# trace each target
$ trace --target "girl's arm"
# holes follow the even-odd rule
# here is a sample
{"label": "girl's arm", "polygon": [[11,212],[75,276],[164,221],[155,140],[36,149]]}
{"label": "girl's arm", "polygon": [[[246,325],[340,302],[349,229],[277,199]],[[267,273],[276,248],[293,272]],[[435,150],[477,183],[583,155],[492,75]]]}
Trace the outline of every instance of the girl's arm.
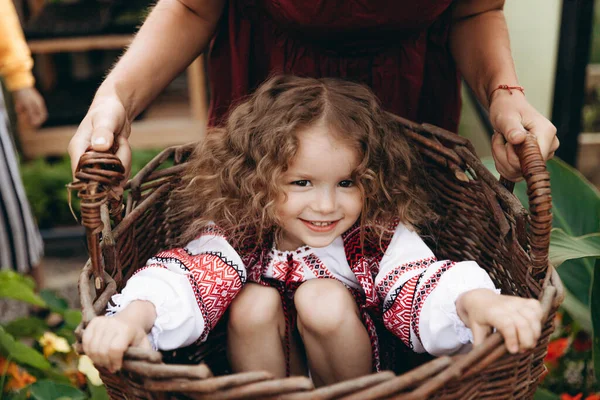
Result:
{"label": "girl's arm", "polygon": [[[202,52],[207,48],[215,30],[224,6],[225,0],[160,0],[148,17],[137,34],[131,45],[99,88],[88,112],[70,143],[69,150],[74,171],[81,156],[90,145],[97,151],[107,151],[112,145],[114,136],[118,134],[125,139],[130,135],[130,122],[182,71]],[[128,154],[123,152],[119,155],[128,168],[130,162]],[[120,144],[128,146],[126,141]]]}
{"label": "girl's arm", "polygon": [[512,95],[506,90],[494,90],[500,85],[519,86],[510,49],[509,35],[503,10],[504,0],[459,0],[453,8],[453,21],[450,33],[450,50],[461,74],[475,93],[480,103],[489,110],[491,123],[497,132],[492,141],[492,149],[498,171],[507,178],[515,180],[520,177],[520,166],[512,146],[521,143],[525,137],[525,129],[536,135],[544,159],[551,158],[559,143],[556,137],[556,128],[529,104],[523,94],[517,90],[512,90]]}
{"label": "girl's arm", "polygon": [[[246,271],[241,258],[220,232],[209,228],[183,248],[170,249],[159,253],[151,259],[129,279],[123,291],[112,298],[113,305],[109,305],[109,312],[112,316],[95,318],[86,329],[83,340],[84,349],[96,364],[116,370],[120,368],[124,352],[130,345],[151,344],[155,349],[168,350],[188,346],[199,340],[204,341],[212,330],[246,281]],[[149,340],[140,340],[148,334]]]}
{"label": "girl's arm", "polygon": [[427,352],[436,356],[460,352],[469,348],[471,343],[480,344],[494,327],[503,334],[509,351],[514,352],[535,346],[541,332],[541,306],[537,300],[499,295],[488,274],[473,261],[454,262],[437,260],[431,251],[416,233],[399,224],[381,262],[375,282],[375,288],[382,302],[383,320],[385,327],[401,339],[408,347],[417,352]]}
{"label": "girl's arm", "polygon": [[150,348],[150,343],[146,334],[151,330],[156,318],[155,306],[151,303],[146,301],[133,301],[123,311],[113,317],[97,317],[91,320],[84,332],[82,342],[85,354],[89,356],[96,365],[103,366],[114,372],[118,371],[122,365],[123,354],[131,346]]}
{"label": "girl's arm", "polygon": [[485,289],[475,289],[461,294],[456,301],[456,307],[459,318],[472,330],[474,346],[482,343],[486,336],[495,328],[503,335],[507,349],[512,353],[516,353],[520,351],[535,347],[538,340],[541,335],[543,313],[540,302],[534,299],[529,299],[512,296],[501,295]]}

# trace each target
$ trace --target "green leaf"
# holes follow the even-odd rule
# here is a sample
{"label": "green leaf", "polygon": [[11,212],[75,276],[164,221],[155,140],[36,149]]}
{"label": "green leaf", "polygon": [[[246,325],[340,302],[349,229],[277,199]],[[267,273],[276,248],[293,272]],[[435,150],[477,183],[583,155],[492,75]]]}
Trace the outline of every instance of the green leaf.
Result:
{"label": "green leaf", "polygon": [[553,265],[557,267],[567,260],[574,259],[592,257],[600,257],[600,232],[577,237],[570,236],[561,229],[557,228],[552,230],[551,237],[550,252],[549,256]]}
{"label": "green leaf", "polygon": [[584,304],[578,300],[576,296],[569,291],[567,289],[565,292],[565,298],[562,304],[562,306],[573,319],[576,320],[583,330],[589,333],[592,333],[592,324],[590,310],[588,305]]}
{"label": "green leaf", "polygon": [[15,319],[9,323],[4,327],[7,333],[17,338],[25,337],[36,338],[36,339],[43,335],[49,329],[47,323],[43,320],[39,318],[35,317],[25,317],[23,318]]}
{"label": "green leaf", "polygon": [[87,382],[87,386],[89,390],[90,394],[90,400],[110,400],[110,398],[104,385],[97,386],[92,384],[88,378]]}
{"label": "green leaf", "polygon": [[20,342],[16,340],[1,327],[0,328],[0,351],[21,364],[25,364],[41,370],[47,370],[51,368],[50,363],[46,360],[42,354]]}
{"label": "green leaf", "polygon": [[43,307],[47,304],[34,292],[34,285],[30,279],[23,276],[12,271],[0,271],[0,298],[8,298],[25,302],[34,305]]}
{"label": "green leaf", "polygon": [[66,339],[70,345],[72,345],[77,341],[74,333],[74,329],[69,327],[65,325],[61,327],[55,331],[55,334]]}
{"label": "green leaf", "polygon": [[68,309],[68,304],[66,300],[60,297],[55,293],[49,290],[43,289],[40,293],[41,298],[45,301],[49,309],[53,312],[63,315]]}
{"label": "green leaf", "polygon": [[80,311],[78,310],[72,310],[70,309],[65,311],[63,317],[64,315],[65,322],[67,327],[73,330],[79,325],[82,320],[82,315]]}
{"label": "green leaf", "polygon": [[42,380],[32,384],[29,388],[30,388],[31,397],[36,400],[56,400],[61,398],[65,398],[73,400],[85,400],[86,396],[85,393],[74,387],[49,380]]}
{"label": "green leaf", "polygon": [[29,387],[28,386],[16,392],[4,393],[8,395],[7,400],[25,400],[29,399],[28,392]]}
{"label": "green leaf", "polygon": [[547,162],[547,167],[551,177],[553,210],[553,227],[560,228],[572,236],[581,236],[591,233],[600,232],[600,192],[578,171],[561,160],[555,158]]}
{"label": "green leaf", "polygon": [[534,396],[534,400],[560,400],[560,396],[546,389],[540,388],[538,388]]}
{"label": "green leaf", "polygon": [[590,283],[592,278],[590,267],[589,259],[572,259],[564,262],[557,270],[564,285],[567,291],[571,292],[578,300],[580,302],[587,306],[589,306]]}
{"label": "green leaf", "polygon": [[592,289],[590,299],[590,304],[591,318],[593,329],[593,336],[592,341],[593,345],[592,350],[592,356],[596,381],[600,383],[600,259],[596,262],[595,266],[592,285]]}

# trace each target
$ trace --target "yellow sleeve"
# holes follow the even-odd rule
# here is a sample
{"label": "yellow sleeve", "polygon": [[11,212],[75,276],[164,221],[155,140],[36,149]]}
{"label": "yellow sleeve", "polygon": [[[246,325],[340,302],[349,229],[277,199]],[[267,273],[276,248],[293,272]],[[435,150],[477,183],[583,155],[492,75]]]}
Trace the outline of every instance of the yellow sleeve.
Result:
{"label": "yellow sleeve", "polygon": [[30,52],[24,37],[15,8],[11,0],[0,0],[0,76],[4,77],[8,90],[12,91],[34,86],[34,79],[31,71],[33,64]]}

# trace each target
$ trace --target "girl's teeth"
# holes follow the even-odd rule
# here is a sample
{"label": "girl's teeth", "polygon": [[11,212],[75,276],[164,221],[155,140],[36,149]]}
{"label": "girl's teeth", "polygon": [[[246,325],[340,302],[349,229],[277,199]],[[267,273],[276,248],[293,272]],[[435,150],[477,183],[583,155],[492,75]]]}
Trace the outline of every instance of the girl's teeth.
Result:
{"label": "girl's teeth", "polygon": [[311,222],[312,225],[313,223],[313,225],[321,227],[330,225],[333,223],[329,222]]}

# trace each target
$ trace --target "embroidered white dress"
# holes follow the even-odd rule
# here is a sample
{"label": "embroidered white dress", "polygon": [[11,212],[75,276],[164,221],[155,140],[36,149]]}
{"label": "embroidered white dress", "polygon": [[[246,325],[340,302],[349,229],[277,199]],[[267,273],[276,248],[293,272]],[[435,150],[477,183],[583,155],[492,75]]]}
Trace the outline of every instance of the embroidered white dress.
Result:
{"label": "embroidered white dress", "polygon": [[130,278],[122,293],[113,297],[114,306],[108,308],[110,312],[117,312],[136,299],[151,301],[156,307],[157,319],[151,333],[152,344],[158,349],[168,350],[186,346],[204,340],[247,280],[278,287],[283,294],[291,298],[295,289],[304,281],[323,278],[337,279],[349,288],[355,296],[373,344],[374,368],[379,369],[379,355],[376,329],[372,319],[377,319],[414,352],[427,352],[433,355],[450,354],[469,350],[473,335],[457,315],[455,300],[464,292],[478,288],[496,289],[488,274],[473,261],[455,262],[438,260],[418,235],[399,223],[391,240],[384,243],[385,253],[378,247],[360,247],[359,229],[356,225],[325,248],[302,247],[294,251],[281,252],[271,247],[252,252],[247,248],[234,249],[218,229],[212,226],[185,247],[161,252],[149,260],[146,265]]}

